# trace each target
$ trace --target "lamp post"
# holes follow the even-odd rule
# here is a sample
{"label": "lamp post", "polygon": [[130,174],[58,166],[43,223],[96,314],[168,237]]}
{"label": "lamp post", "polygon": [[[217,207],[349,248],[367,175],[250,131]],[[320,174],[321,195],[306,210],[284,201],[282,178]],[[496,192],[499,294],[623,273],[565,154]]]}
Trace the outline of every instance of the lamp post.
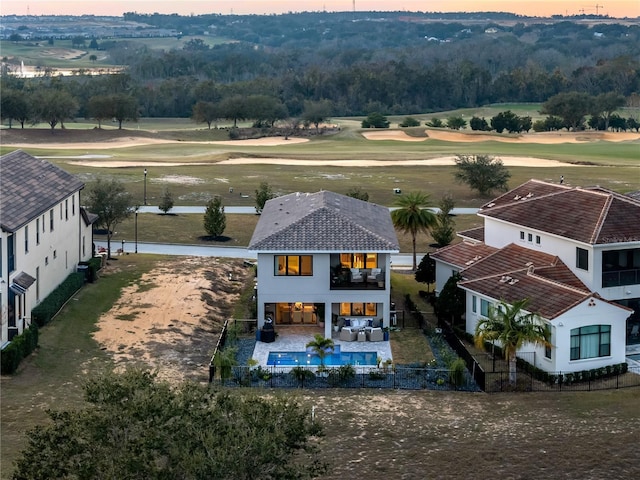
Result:
{"label": "lamp post", "polygon": [[139,206],[136,205],[135,210],[135,219],[134,223],[135,239],[135,253],[138,253],[138,212]]}
{"label": "lamp post", "polygon": [[122,253],[123,255],[125,251],[125,243],[126,241],[124,239],[121,241],[122,245],[122,249],[121,247]]}
{"label": "lamp post", "polygon": [[147,197],[146,188],[147,174],[148,172],[146,168],[144,170],[144,204],[146,207],[147,203]]}

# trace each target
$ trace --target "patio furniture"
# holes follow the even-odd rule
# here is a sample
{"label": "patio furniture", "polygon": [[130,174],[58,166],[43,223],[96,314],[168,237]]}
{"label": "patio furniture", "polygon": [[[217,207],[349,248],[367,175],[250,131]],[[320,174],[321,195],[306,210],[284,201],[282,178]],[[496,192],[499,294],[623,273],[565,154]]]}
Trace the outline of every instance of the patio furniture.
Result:
{"label": "patio furniture", "polygon": [[363,283],[364,281],[364,277],[362,273],[359,268],[351,268],[351,282],[354,283]]}
{"label": "patio furniture", "polygon": [[376,283],[379,279],[379,275],[381,275],[381,268],[372,268],[370,272],[367,276],[367,282]]}
{"label": "patio furniture", "polygon": [[343,327],[340,332],[339,340],[344,341],[349,341],[347,342],[355,341],[357,337],[358,331],[359,330],[352,330],[351,328],[347,327]]}
{"label": "patio furniture", "polygon": [[367,339],[365,331],[359,331],[357,335],[357,341],[360,342],[365,342]]}
{"label": "patio furniture", "polygon": [[383,341],[384,339],[382,328],[377,328],[376,327],[369,329],[367,332],[367,340],[372,342]]}

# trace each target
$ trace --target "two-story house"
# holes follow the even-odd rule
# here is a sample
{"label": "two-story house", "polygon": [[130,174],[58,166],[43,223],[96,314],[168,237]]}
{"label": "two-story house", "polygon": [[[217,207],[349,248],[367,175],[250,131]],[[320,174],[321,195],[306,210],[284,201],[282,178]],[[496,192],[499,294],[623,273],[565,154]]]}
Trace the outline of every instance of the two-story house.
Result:
{"label": "two-story house", "polygon": [[79,262],[89,260],[92,254],[92,223],[96,219],[81,208],[80,193],[84,186],[81,180],[50,163],[36,158],[22,151],[15,151],[0,157],[0,271],[1,275],[0,290],[1,321],[0,342],[3,346],[30,324],[31,310],[45,298],[71,273],[75,271]]}
{"label": "two-story house", "polygon": [[332,328],[339,317],[368,318],[383,326],[389,326],[390,314],[390,255],[399,251],[398,242],[388,208],[328,191],[314,193],[294,193],[270,200],[266,203],[249,245],[249,250],[257,251],[258,269],[257,281],[258,327],[262,327],[266,318],[270,318],[278,325],[322,325],[325,337],[332,337]]}
{"label": "two-story house", "polygon": [[533,364],[547,371],[577,371],[625,362],[626,343],[640,343],[640,201],[599,187],[582,188],[531,180],[484,205],[477,214],[484,219],[484,227],[459,233],[463,241],[435,252],[432,256],[436,262],[436,289],[440,291],[453,272],[459,272],[463,279],[458,285],[466,291],[466,331],[473,334],[479,318],[487,315],[489,305],[529,298],[528,310],[539,315],[550,328],[554,348],[526,346],[524,350],[533,354]]}

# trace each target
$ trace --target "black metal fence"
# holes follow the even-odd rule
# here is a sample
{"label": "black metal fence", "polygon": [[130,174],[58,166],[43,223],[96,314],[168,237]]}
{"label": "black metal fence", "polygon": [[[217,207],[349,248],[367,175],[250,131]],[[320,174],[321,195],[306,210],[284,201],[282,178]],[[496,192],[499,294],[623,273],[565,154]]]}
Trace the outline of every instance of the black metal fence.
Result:
{"label": "black metal fence", "polygon": [[324,371],[318,371],[317,367],[297,367],[293,368],[236,366],[229,369],[225,375],[217,375],[212,380],[214,384],[230,387],[275,388],[366,388],[389,389],[424,390],[444,390],[479,391],[477,386],[467,371],[464,377],[458,380],[458,385],[454,384],[449,370],[426,368],[398,367],[388,368],[355,367],[347,366],[332,368],[327,367]]}

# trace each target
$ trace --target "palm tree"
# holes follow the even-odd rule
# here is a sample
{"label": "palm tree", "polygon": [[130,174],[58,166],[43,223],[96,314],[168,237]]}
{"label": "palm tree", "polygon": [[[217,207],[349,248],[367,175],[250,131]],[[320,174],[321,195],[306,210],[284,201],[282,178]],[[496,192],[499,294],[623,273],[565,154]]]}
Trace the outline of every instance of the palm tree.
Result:
{"label": "palm tree", "polygon": [[314,338],[315,339],[306,344],[306,347],[310,347],[318,356],[320,360],[320,366],[319,371],[324,370],[324,358],[329,352],[333,353],[334,345],[334,341],[330,338],[326,338],[320,334],[315,334]]}
{"label": "palm tree", "polygon": [[416,251],[416,235],[420,232],[427,232],[430,227],[436,225],[436,217],[434,213],[426,208],[430,195],[420,192],[403,195],[396,200],[395,204],[398,208],[391,212],[391,217],[395,227],[406,233],[410,233],[412,237],[413,259],[413,271],[417,270]]}
{"label": "palm tree", "polygon": [[550,331],[536,313],[525,313],[525,309],[529,301],[528,298],[515,302],[511,305],[501,301],[497,307],[490,305],[487,318],[482,318],[476,326],[474,338],[477,347],[484,348],[484,341],[500,341],[509,369],[509,384],[516,384],[516,352],[526,343],[551,347],[550,338]]}

